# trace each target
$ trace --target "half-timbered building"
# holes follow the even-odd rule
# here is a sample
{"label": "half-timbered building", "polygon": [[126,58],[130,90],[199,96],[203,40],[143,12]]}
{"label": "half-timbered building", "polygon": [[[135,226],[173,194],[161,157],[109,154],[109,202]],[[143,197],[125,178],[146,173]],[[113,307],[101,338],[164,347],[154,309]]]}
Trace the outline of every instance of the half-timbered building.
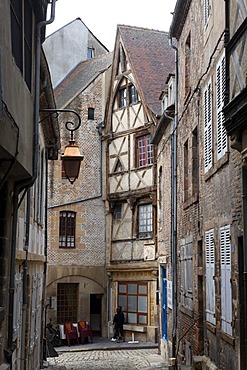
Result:
{"label": "half-timbered building", "polygon": [[167,33],[148,29],[119,25],[117,30],[108,105],[107,106],[103,136],[105,159],[106,243],[106,264],[109,280],[109,298],[110,320],[118,305],[122,306],[125,316],[125,324],[126,338],[131,338],[154,341],[157,337],[158,329],[158,308],[156,298],[157,282],[158,276],[157,259],[156,216],[157,212],[156,175],[156,153],[151,138],[161,113],[160,94],[164,88],[166,79],[174,70],[174,52],[169,46]]}

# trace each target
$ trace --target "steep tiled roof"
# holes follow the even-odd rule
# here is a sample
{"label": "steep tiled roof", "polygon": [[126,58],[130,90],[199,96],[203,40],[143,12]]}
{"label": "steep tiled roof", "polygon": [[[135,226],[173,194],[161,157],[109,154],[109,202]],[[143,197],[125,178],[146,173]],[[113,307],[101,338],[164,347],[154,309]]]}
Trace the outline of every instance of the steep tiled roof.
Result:
{"label": "steep tiled roof", "polygon": [[78,64],[64,79],[58,86],[55,90],[55,96],[56,100],[57,108],[62,108],[66,105],[78,94],[82,91],[103,71],[111,66],[113,57],[112,53],[106,53],[95,58],[89,59]]}
{"label": "steep tiled roof", "polygon": [[169,73],[173,73],[175,69],[175,61],[174,50],[169,46],[168,33],[166,32],[155,30],[122,25],[118,25],[118,30],[122,38],[126,50],[139,85],[145,98],[145,102],[154,113],[158,115],[161,114],[161,104],[159,98],[161,92],[164,88]]}

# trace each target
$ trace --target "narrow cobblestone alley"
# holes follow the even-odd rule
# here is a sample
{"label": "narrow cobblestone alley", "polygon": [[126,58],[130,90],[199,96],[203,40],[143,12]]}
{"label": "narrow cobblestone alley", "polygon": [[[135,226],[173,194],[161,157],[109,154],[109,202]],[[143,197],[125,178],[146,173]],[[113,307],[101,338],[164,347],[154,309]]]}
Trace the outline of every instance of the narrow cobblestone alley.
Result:
{"label": "narrow cobblestone alley", "polygon": [[121,370],[133,370],[137,369],[142,370],[160,369],[167,370],[168,366],[164,362],[162,358],[158,353],[157,349],[136,349],[132,350],[124,349],[115,350],[111,349],[109,350],[77,351],[64,352],[60,353],[58,357],[52,358],[48,358],[48,370]]}

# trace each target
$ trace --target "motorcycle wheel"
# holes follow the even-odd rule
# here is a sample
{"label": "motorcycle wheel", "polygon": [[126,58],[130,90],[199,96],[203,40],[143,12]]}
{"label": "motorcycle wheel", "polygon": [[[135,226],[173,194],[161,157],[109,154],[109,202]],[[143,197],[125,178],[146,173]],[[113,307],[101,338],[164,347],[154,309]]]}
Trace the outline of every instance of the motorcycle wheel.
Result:
{"label": "motorcycle wheel", "polygon": [[55,338],[53,342],[54,347],[58,347],[62,345],[62,339],[60,338]]}

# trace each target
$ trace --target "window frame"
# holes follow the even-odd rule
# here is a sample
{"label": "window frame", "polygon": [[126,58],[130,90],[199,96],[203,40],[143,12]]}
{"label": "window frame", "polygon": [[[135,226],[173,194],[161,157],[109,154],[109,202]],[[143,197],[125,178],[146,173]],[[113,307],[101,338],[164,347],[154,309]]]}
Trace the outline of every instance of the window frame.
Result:
{"label": "window frame", "polygon": [[88,107],[88,120],[94,120],[95,118],[95,108],[91,107]]}
{"label": "window frame", "polygon": [[122,208],[123,204],[121,203],[115,203],[113,206],[112,215],[113,213],[113,219],[118,221],[122,219]]}
{"label": "window frame", "polygon": [[154,146],[151,142],[151,135],[149,134],[144,134],[136,136],[135,142],[136,148],[136,168],[140,168],[152,165],[154,162]]}
{"label": "window frame", "polygon": [[[64,211],[60,211],[59,226],[59,248],[62,249],[74,249],[76,246],[75,242],[76,232],[76,212],[72,211],[66,211],[62,210]],[[69,217],[70,219],[70,225],[69,222]]]}
{"label": "window frame", "polygon": [[129,94],[128,100],[130,105],[136,104],[138,101],[138,95],[137,90],[134,84],[130,84],[128,87],[128,96]]}
{"label": "window frame", "polygon": [[[125,323],[134,325],[143,326],[148,326],[148,282],[135,281],[131,282],[126,282],[118,282],[118,305],[122,306],[122,309],[124,313],[125,319]],[[140,311],[139,304],[143,303],[143,298],[145,299],[146,296],[146,311]],[[137,288],[136,293],[130,291],[130,286],[135,284]],[[132,297],[136,297],[136,301],[134,302],[136,305],[136,309],[129,308],[132,303],[133,305],[134,298]],[[146,293],[140,292],[139,287],[146,287]],[[121,301],[120,297],[127,297],[126,298],[126,306],[124,303],[124,298]],[[141,321],[144,316],[145,318],[145,323]],[[125,292],[120,287],[126,287]],[[136,315],[136,320],[130,319]],[[140,303],[141,299],[142,297],[142,301]],[[140,296],[140,300],[139,299]]]}
{"label": "window frame", "polygon": [[79,295],[79,283],[58,283],[57,286],[57,323],[60,324],[64,324],[64,323],[69,321],[77,323],[78,319],[78,315]]}
{"label": "window frame", "polygon": [[119,108],[123,108],[127,106],[127,90],[126,86],[122,86],[124,87],[120,87],[118,91],[118,104]]}
{"label": "window frame", "polygon": [[88,47],[87,50],[87,59],[93,59],[95,56],[95,48],[93,47]]}
{"label": "window frame", "polygon": [[138,239],[152,239],[153,237],[154,228],[153,221],[153,207],[152,203],[142,203],[138,205],[138,212],[137,229],[138,227],[137,233]]}

